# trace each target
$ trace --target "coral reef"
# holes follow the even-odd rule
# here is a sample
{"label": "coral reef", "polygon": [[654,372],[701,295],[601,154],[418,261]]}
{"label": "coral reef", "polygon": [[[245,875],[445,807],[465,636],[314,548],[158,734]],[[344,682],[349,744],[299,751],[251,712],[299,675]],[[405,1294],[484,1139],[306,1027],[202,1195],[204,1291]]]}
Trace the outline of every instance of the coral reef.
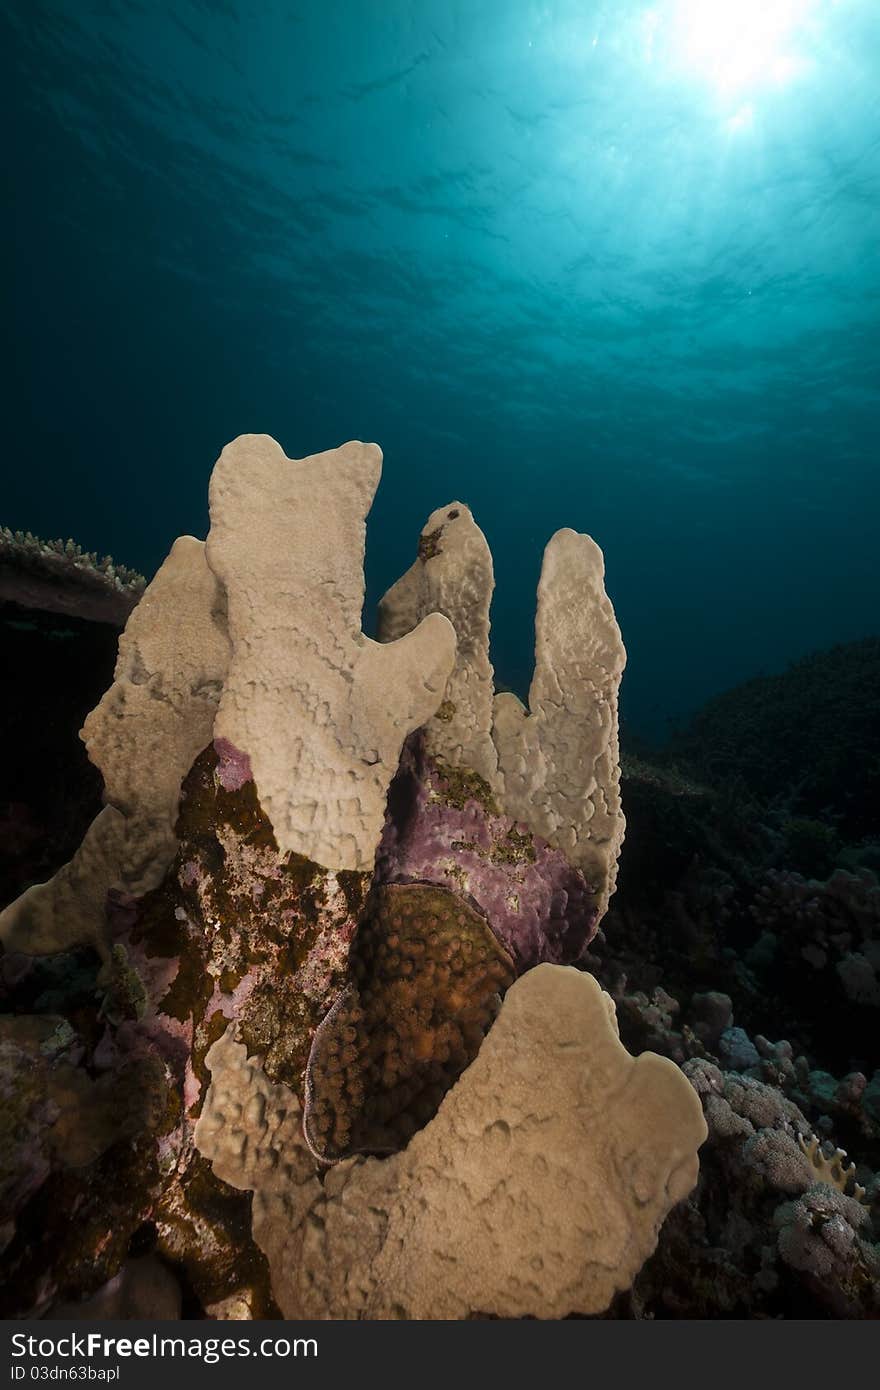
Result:
{"label": "coral reef", "polygon": [[[656,1254],[646,1263],[629,1293],[616,1301],[609,1317],[875,1317],[880,1309],[880,1112],[873,1114],[873,1093],[880,1094],[880,1070],[872,1083],[855,1071],[839,1079],[815,1067],[785,1039],[774,1043],[734,1025],[732,1000],[720,992],[695,993],[684,1005],[657,986],[650,997],[640,992],[621,994],[615,1002],[623,1040],[634,1053],[647,1046],[679,1063],[701,1097],[709,1130],[696,1189],[664,1224]],[[851,1161],[834,1136],[844,1136],[856,1158]]]}
{"label": "coral reef", "polygon": [[696,1151],[707,1133],[696,1097],[673,1064],[656,1057],[631,1058],[617,1039],[612,1006],[591,978],[568,967],[541,965],[514,983],[478,1056],[404,1152],[386,1160],[356,1158],[339,1165],[319,1184],[303,1147],[294,1094],[271,1083],[227,1034],[207,1056],[213,1080],[195,1139],[223,1180],[254,1191],[254,1233],[268,1258],[279,1303],[286,1317],[457,1318],[471,1315],[560,1317],[575,1311],[597,1314],[631,1280],[653,1248],[666,1211],[688,1194],[697,1177]]}
{"label": "coral reef", "polygon": [[[56,649],[103,655],[75,691],[87,751],[62,867],[36,844],[39,826],[7,809],[7,833],[26,889],[0,916],[0,1308],[9,1315],[278,1317],[876,1317],[880,1312],[880,1109],[877,851],[865,801],[818,803],[796,786],[764,801],[742,776],[628,756],[623,777],[629,825],[622,867],[616,700],[624,654],[593,541],[560,531],[546,548],[536,615],[536,662],[528,712],[511,694],[494,695],[488,644],[493,559],[468,507],[457,501],[428,518],[415,564],[382,600],[378,643],[362,634],[364,519],[379,477],[380,451],[363,443],[294,461],[266,436],[245,436],[225,449],[213,476],[208,544],[182,537],[128,618],[111,683],[108,648],[82,618],[48,620],[7,602],[8,641],[47,654],[37,668],[44,683]],[[105,807],[94,813],[101,769]]]}
{"label": "coral reef", "polygon": [[143,576],[106,556],[101,559],[93,552],[84,552],[72,539],[43,541],[30,532],[12,531],[5,526],[0,529],[0,599],[24,607],[122,626],[143,592],[146,582]]}
{"label": "coral reef", "polygon": [[380,606],[380,637],[400,636],[437,601],[465,638],[440,707],[426,728],[426,753],[437,762],[475,773],[488,785],[501,811],[561,852],[591,885],[598,919],[604,914],[614,889],[625,824],[620,801],[617,698],[626,655],[614,614],[604,589],[604,560],[593,539],[566,529],[555,533],[545,549],[537,600],[535,666],[527,710],[511,692],[498,694],[490,706],[493,676],[488,653],[489,631],[488,609],[494,580],[488,548],[469,511],[457,502],[432,514],[423,530],[416,563],[384,597]]}
{"label": "coral reef", "polygon": [[755,679],[711,699],[672,740],[671,754],[717,786],[740,778],[754,797],[783,802],[792,816],[831,821],[852,841],[876,830],[876,809],[880,796],[880,712],[877,705],[880,686],[880,637],[870,637],[807,656],[779,675]]}
{"label": "coral reef", "polygon": [[208,562],[223,584],[227,598],[231,658],[218,709],[214,736],[247,755],[260,799],[282,851],[297,853],[331,870],[370,870],[383,821],[388,787],[406,736],[437,710],[454,661],[455,633],[445,616],[429,613],[409,634],[386,646],[371,641],[359,631],[364,592],[365,519],[379,481],[382,456],[377,446],[356,442],[303,460],[290,460],[269,436],[247,434],[226,447],[215,466],[210,485],[211,528],[207,543]]}
{"label": "coral reef", "polygon": [[[489,721],[488,612],[492,562],[469,513],[459,506],[444,565],[439,533],[422,546],[420,565],[441,561],[393,640],[373,644],[360,632],[365,517],[379,478],[380,451],[360,443],[293,461],[267,436],[244,436],[224,450],[212,476],[208,544],[182,537],[127,620],[110,689],[85,721],[81,738],[104,779],[104,804],[69,863],[14,901],[1,915],[3,995],[13,1014],[3,1039],[2,1088],[14,1125],[1,1150],[4,1311],[57,1316],[70,1306],[137,1306],[136,1269],[173,1267],[185,1304],[216,1315],[272,1316],[291,1296],[272,1241],[301,1241],[301,1231],[277,1220],[271,1240],[259,1216],[265,1184],[209,1158],[197,1137],[219,1039],[252,1091],[223,1131],[246,1165],[250,1132],[279,1101],[281,1128],[297,1130],[278,1177],[295,1170],[319,1204],[340,1188],[383,1191],[389,1220],[413,1225],[382,1247],[391,1266],[401,1238],[423,1286],[391,1267],[367,1299],[337,1306],[381,1316],[420,1309],[536,1313],[599,1309],[644,1261],[665,1212],[694,1182],[700,1132],[691,1091],[670,1063],[628,1057],[616,1040],[609,1006],[588,977],[553,966],[549,977],[528,967],[580,957],[610,890],[622,823],[616,792],[616,689],[624,654],[601,580],[601,555],[589,539],[560,532],[548,545],[539,597],[533,711],[487,782],[472,762],[504,742]],[[534,1271],[521,1288],[506,1275],[485,1306],[473,1300],[485,1281],[478,1262],[439,1290],[426,1262],[430,1230],[413,1195],[435,1165],[448,1166],[451,1193],[467,1198],[473,1153],[503,1163],[509,1135],[512,1167],[479,1210],[487,1249],[508,1250]],[[502,998],[521,971],[527,984],[501,1024]],[[545,1238],[551,1217],[554,1275],[544,1294]],[[458,620],[462,643],[444,612],[412,610],[438,599]],[[541,1077],[542,1117],[527,1107]],[[585,757],[577,776],[563,765],[572,752]],[[143,1295],[174,1299],[169,1283]],[[455,743],[455,722],[474,736]],[[528,823],[534,809],[548,835]]]}
{"label": "coral reef", "polygon": [[110,890],[136,896],[158,884],[175,850],[174,824],[182,779],[209,738],[227,661],[227,644],[222,625],[222,606],[215,579],[205,564],[203,544],[190,537],[180,537],[131,616],[120,639],[114,684],[85,722],[81,735],[91,760],[103,773],[105,805],[72,860],[47,883],[34,886],[0,915],[0,939],[8,949],[40,954],[90,942],[102,953],[107,950],[104,907]]}
{"label": "coral reef", "polygon": [[[723,1073],[709,1063],[693,1060],[684,1069],[700,1095],[709,1128],[709,1140],[702,1180],[712,1193],[706,1199],[715,1206],[716,1240],[726,1251],[726,1263],[747,1272],[760,1240],[761,1286],[771,1305],[788,1270],[806,1281],[810,1292],[838,1316],[863,1316],[880,1311],[880,1248],[872,1240],[870,1216],[857,1187],[845,1192],[849,1182],[833,1159],[817,1166],[809,1126],[801,1111],[774,1088],[735,1073]],[[716,1164],[722,1180],[712,1181]]]}
{"label": "coral reef", "polygon": [[880,883],[872,871],[864,868],[853,874],[839,868],[825,881],[809,880],[794,872],[768,871],[750,910],[761,930],[773,939],[764,943],[789,971],[796,966],[801,977],[811,972],[822,981],[821,989],[827,990],[834,980],[850,1005],[880,1008]]}

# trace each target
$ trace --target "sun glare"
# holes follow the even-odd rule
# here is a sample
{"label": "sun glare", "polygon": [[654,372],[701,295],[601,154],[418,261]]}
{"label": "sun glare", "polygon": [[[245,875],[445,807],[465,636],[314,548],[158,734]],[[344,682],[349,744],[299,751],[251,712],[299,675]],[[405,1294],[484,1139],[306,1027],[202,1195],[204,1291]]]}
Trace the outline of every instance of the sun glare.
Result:
{"label": "sun glare", "polygon": [[711,83],[722,94],[736,93],[762,85],[787,83],[806,67],[806,59],[798,50],[798,40],[804,27],[817,7],[818,0],[677,0],[672,15],[672,47],[674,59]]}

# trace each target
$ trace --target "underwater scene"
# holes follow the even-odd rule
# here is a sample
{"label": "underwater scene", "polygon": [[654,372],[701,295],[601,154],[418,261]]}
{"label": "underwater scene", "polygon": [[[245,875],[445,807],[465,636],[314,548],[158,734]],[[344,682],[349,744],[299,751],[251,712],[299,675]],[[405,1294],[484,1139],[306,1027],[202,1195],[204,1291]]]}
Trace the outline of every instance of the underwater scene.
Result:
{"label": "underwater scene", "polygon": [[880,1318],[880,634],[877,550],[880,455],[880,6],[863,0],[1,0],[0,39],[8,195],[1,231],[7,275],[6,453],[0,500],[0,1317],[10,1320],[863,1320]]}

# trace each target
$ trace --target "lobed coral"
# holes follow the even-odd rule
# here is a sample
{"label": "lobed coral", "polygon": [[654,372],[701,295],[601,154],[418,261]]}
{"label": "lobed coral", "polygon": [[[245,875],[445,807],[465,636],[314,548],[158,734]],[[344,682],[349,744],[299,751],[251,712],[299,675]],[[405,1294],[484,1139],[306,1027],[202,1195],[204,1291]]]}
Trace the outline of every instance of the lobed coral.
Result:
{"label": "lobed coral", "polygon": [[382,456],[378,446],[356,442],[301,460],[290,460],[269,436],[246,435],[224,448],[210,483],[211,528],[206,545],[209,564],[223,584],[227,600],[231,657],[217,712],[215,736],[248,757],[260,800],[283,852],[295,852],[331,870],[370,871],[383,821],[387,791],[405,737],[437,711],[454,660],[455,634],[447,618],[429,613],[411,633],[384,647],[367,639],[359,628],[364,595],[365,518],[380,478]]}
{"label": "lobed coral", "polygon": [[[589,977],[553,962],[579,959],[611,892],[623,824],[618,793],[616,697],[624,650],[602,583],[602,555],[589,538],[562,531],[547,546],[538,599],[536,669],[529,714],[493,693],[487,643],[492,560],[469,511],[458,503],[424,536],[415,570],[383,606],[384,643],[362,634],[364,520],[379,478],[380,450],[360,443],[293,461],[268,437],[250,435],[226,447],[211,477],[209,541],[179,540],[127,623],[111,688],[84,724],[83,740],[104,776],[106,804],[70,864],[12,904],[0,918],[10,996],[40,1002],[40,981],[53,980],[54,1013],[13,1038],[5,1085],[21,1122],[7,1160],[4,1267],[16,1286],[14,1311],[43,1312],[91,1294],[108,1299],[149,1230],[156,1254],[177,1265],[205,1310],[259,1316],[292,1309],[337,1316],[557,1315],[600,1310],[646,1259],[665,1213],[693,1186],[704,1128],[694,1094],[671,1062],[628,1056],[617,1039],[612,1004]],[[75,1236],[46,1218],[50,1204],[86,1215]],[[71,946],[95,951],[91,976]]]}
{"label": "lobed coral", "polygon": [[280,1307],[287,1318],[457,1318],[474,1315],[555,1317],[603,1311],[617,1290],[627,1286],[654,1246],[663,1216],[692,1189],[697,1173],[696,1152],[706,1133],[697,1101],[672,1063],[649,1055],[633,1060],[618,1041],[610,1002],[590,977],[566,967],[542,965],[522,976],[507,993],[498,1018],[475,1060],[447,1095],[434,1119],[391,1159],[355,1158],[338,1165],[319,1184],[301,1136],[296,1097],[286,1088],[273,1086],[227,1033],[207,1056],[213,1081],[195,1139],[225,1181],[254,1191],[254,1233],[268,1259]]}
{"label": "lobed coral", "polygon": [[617,695],[626,656],[613,610],[604,589],[604,560],[593,539],[565,529],[554,534],[545,550],[537,598],[535,666],[527,710],[511,692],[492,697],[493,675],[489,659],[489,602],[494,581],[488,548],[468,509],[457,503],[433,513],[422,533],[417,562],[381,600],[379,636],[387,640],[406,631],[437,601],[464,638],[440,708],[425,730],[428,755],[454,768],[465,766],[487,782],[502,812],[563,853],[591,886],[598,920],[606,910],[616,882],[617,863],[625,826],[620,800]]}

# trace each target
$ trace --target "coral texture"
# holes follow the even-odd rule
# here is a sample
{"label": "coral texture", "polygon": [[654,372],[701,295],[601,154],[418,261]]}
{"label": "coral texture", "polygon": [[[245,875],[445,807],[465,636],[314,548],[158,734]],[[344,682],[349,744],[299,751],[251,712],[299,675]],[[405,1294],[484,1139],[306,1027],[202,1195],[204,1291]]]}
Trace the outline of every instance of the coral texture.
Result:
{"label": "coral texture", "polygon": [[456,659],[439,710],[426,724],[426,743],[429,754],[454,767],[464,766],[491,782],[497,770],[497,752],[491,737],[494,675],[489,658],[489,610],[495,581],[490,549],[469,508],[457,501],[432,513],[421,534],[417,561],[386,593],[379,604],[378,635],[381,642],[395,641],[412,630],[423,617],[434,611],[444,614],[452,622],[457,638]]}
{"label": "coral texture", "polygon": [[299,1135],[297,1098],[286,1088],[274,1086],[228,1034],[207,1055],[213,1078],[195,1140],[220,1177],[237,1187],[254,1189],[254,1235],[268,1257],[276,1298],[286,1317],[457,1318],[473,1314],[553,1317],[604,1310],[616,1290],[627,1286],[654,1246],[662,1218],[695,1184],[698,1169],[696,1151],[707,1133],[696,1097],[671,1062],[648,1055],[632,1059],[618,1041],[611,1002],[590,977],[568,968],[543,964],[514,983],[478,1056],[447,1096],[434,1119],[392,1159],[350,1159],[331,1170],[322,1186],[313,1175]]}
{"label": "coral texture", "polygon": [[536,619],[536,659],[527,712],[513,694],[496,695],[493,736],[498,752],[498,791],[505,810],[567,855],[595,887],[599,916],[603,916],[616,883],[617,862],[625,827],[620,798],[617,700],[625,653],[614,612],[604,590],[604,559],[593,539],[566,529],[556,532],[546,547],[539,586]]}
{"label": "coral texture", "polygon": [[87,717],[81,735],[91,759],[103,773],[105,807],[93,823],[75,857],[45,884],[35,885],[0,915],[0,938],[8,949],[36,954],[62,950],[87,941],[106,953],[105,902],[109,891],[138,895],[159,883],[176,849],[174,828],[182,779],[209,740],[228,658],[228,647],[223,626],[222,596],[206,564],[203,544],[190,536],[179,538],[131,615],[120,639],[114,682],[95,710]]}
{"label": "coral texture", "polygon": [[338,999],[316,1032],[309,1060],[304,1129],[307,1142],[319,1159],[334,1160],[356,1151],[395,1152],[433,1116],[452,1083],[476,1055],[514,973],[513,964],[482,917],[449,890],[425,884],[379,886],[358,928],[349,959],[353,985]]}
{"label": "coral texture", "polygon": [[[662,1216],[694,1182],[701,1121],[697,1101],[670,1063],[629,1057],[618,1043],[609,1002],[587,976],[546,964],[511,983],[535,963],[579,958],[611,886],[615,828],[616,685],[624,655],[601,581],[601,555],[587,538],[560,532],[545,554],[532,711],[507,743],[491,723],[487,635],[492,560],[468,510],[452,505],[424,537],[419,567],[397,593],[394,641],[371,643],[360,630],[365,519],[379,476],[381,453],[363,443],[293,461],[267,436],[244,436],[224,450],[212,476],[209,542],[180,538],[126,624],[110,689],[86,720],[81,737],[104,778],[104,804],[71,862],[4,912],[2,985],[16,1014],[2,1038],[0,1089],[14,1124],[0,1166],[4,1307],[17,1316],[120,1293],[129,1259],[148,1250],[173,1263],[205,1311],[260,1317],[284,1309],[378,1317],[595,1311],[631,1279],[653,1245]],[[216,1072],[206,1115],[210,1055]]]}
{"label": "coral texture", "polygon": [[[802,1280],[829,1312],[842,1317],[875,1316],[880,1309],[880,1248],[872,1242],[871,1224],[863,1190],[854,1180],[855,1167],[843,1170],[839,1148],[826,1155],[820,1150],[800,1109],[776,1088],[736,1072],[723,1072],[705,1060],[692,1060],[683,1068],[702,1100],[709,1133],[699,1185],[693,1201],[700,1204],[704,1193],[715,1246],[724,1249],[724,1261],[731,1271],[731,1299],[747,1299],[748,1270],[757,1248],[763,1250],[763,1294],[772,1296],[783,1276]],[[694,1245],[692,1256],[695,1271],[703,1263],[706,1233]]]}
{"label": "coral texture", "polygon": [[217,716],[215,736],[248,756],[260,799],[282,852],[295,852],[331,870],[370,870],[383,821],[387,792],[405,736],[436,712],[454,662],[456,634],[442,614],[428,615],[412,632],[388,646],[372,642],[359,629],[364,596],[365,518],[379,481],[382,456],[378,446],[356,442],[300,460],[287,459],[277,442],[264,435],[245,435],[224,448],[210,483],[211,528],[207,543],[208,561],[226,590],[232,657]]}
{"label": "coral texture", "polygon": [[563,853],[592,886],[599,919],[605,913],[616,882],[617,862],[625,827],[619,791],[618,689],[626,658],[621,635],[605,590],[603,553],[591,538],[566,529],[555,533],[545,550],[537,601],[535,667],[527,710],[513,693],[498,694],[489,710],[494,675],[489,660],[489,606],[494,580],[488,547],[469,510],[457,502],[432,514],[423,530],[416,563],[385,595],[380,606],[380,637],[401,636],[436,603],[449,617],[459,635],[459,653],[444,698],[426,733],[426,752],[440,764],[472,771],[488,783],[502,812]]}

